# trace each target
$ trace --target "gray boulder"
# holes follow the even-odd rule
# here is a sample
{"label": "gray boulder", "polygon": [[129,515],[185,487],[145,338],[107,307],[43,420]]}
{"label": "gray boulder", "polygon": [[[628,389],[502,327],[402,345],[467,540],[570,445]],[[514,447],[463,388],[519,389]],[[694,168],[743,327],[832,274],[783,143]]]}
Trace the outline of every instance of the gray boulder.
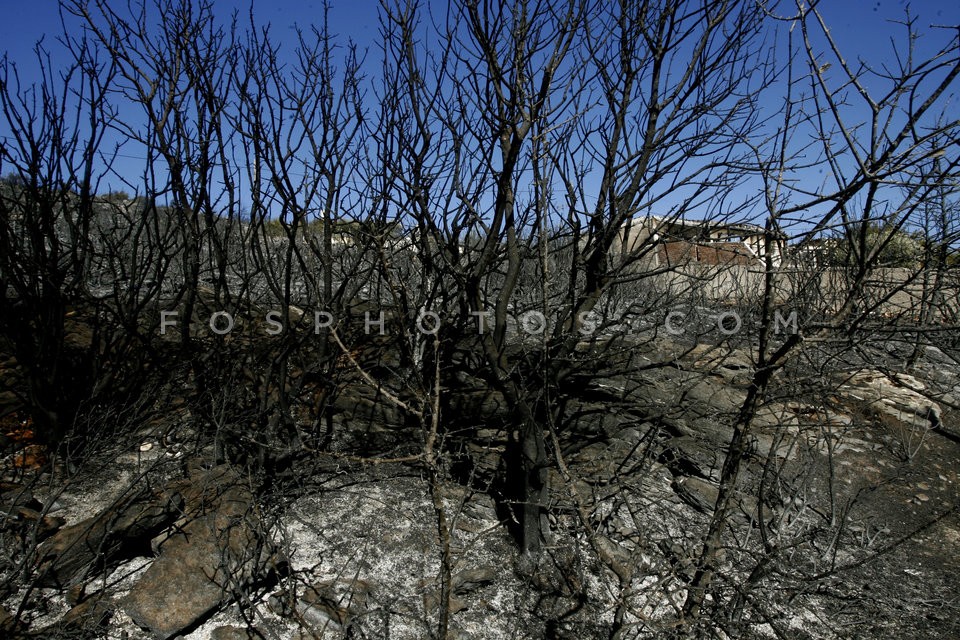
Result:
{"label": "gray boulder", "polygon": [[97,515],[70,526],[64,527],[38,547],[36,561],[38,569],[38,584],[45,587],[65,588],[84,579],[95,566],[114,566],[124,559],[137,555],[154,535],[174,522],[181,513],[182,499],[177,493],[153,492],[144,489],[128,495]]}
{"label": "gray boulder", "polygon": [[262,536],[262,525],[253,512],[253,495],[247,488],[227,481],[237,482],[237,476],[228,469],[218,467],[205,474],[195,476],[191,492],[187,492],[187,515],[173,533],[156,543],[160,555],[133,587],[123,602],[124,610],[136,624],[151,631],[159,639],[169,638],[194,625],[232,598],[238,592],[258,580],[280,563]]}

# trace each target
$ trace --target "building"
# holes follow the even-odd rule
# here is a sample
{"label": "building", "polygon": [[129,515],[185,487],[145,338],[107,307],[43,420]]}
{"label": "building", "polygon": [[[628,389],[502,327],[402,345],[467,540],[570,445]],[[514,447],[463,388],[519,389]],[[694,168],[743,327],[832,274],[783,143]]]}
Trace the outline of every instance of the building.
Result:
{"label": "building", "polygon": [[[736,264],[751,265],[763,263],[766,256],[766,230],[759,225],[748,223],[734,223],[691,219],[650,217],[630,219],[620,230],[617,250],[630,254],[648,253],[655,257],[655,266],[670,266],[692,263],[714,265],[725,265]],[[774,266],[779,266],[785,251],[786,236],[778,232],[771,245]]]}

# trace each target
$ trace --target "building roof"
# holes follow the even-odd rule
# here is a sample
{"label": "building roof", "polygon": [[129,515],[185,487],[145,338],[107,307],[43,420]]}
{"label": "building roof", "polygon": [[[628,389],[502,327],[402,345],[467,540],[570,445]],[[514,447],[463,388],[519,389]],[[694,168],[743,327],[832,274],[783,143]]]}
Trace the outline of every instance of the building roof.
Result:
{"label": "building roof", "polygon": [[[762,236],[767,234],[765,227],[753,223],[745,222],[729,222],[709,220],[692,220],[684,218],[648,216],[646,218],[634,218],[632,223],[647,224],[651,226],[657,231],[667,233],[676,230],[695,230],[707,234],[719,231],[725,232],[729,235],[746,236]],[[782,239],[787,236],[781,232],[777,232],[776,236]]]}

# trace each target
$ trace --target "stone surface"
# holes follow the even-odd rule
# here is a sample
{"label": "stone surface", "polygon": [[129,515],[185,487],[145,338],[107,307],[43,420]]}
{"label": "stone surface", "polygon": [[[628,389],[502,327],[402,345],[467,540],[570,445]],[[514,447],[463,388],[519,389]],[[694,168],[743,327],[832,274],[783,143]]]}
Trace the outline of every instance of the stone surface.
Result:
{"label": "stone surface", "polygon": [[683,501],[701,513],[709,513],[713,511],[718,495],[718,490],[716,485],[708,481],[699,478],[682,476],[676,478],[672,486]]}
{"label": "stone surface", "polygon": [[161,556],[150,566],[125,599],[123,605],[125,611],[136,624],[152,631],[157,638],[168,638],[193,625],[232,596],[233,590],[247,584],[253,575],[256,545],[255,533],[248,524],[234,525],[229,517],[212,513],[190,521],[177,533],[163,542]]}
{"label": "stone surface", "polygon": [[848,379],[841,389],[849,401],[861,402],[869,412],[883,424],[891,428],[900,430],[927,429],[939,426],[941,422],[941,407],[922,393],[925,389],[923,384],[911,376],[899,374],[892,378],[879,371],[866,370],[857,373]]}
{"label": "stone surface", "polygon": [[[137,625],[148,629],[158,638],[168,638],[195,624],[232,597],[239,590],[253,583],[272,564],[260,534],[259,522],[251,513],[253,498],[251,492],[241,485],[225,480],[237,478],[222,467],[195,477],[194,490],[187,498],[188,517],[184,523],[158,545],[160,555],[129,592],[123,603],[124,610]],[[194,515],[198,509],[207,511],[201,515]]]}
{"label": "stone surface", "polygon": [[254,629],[248,629],[247,627],[231,626],[221,626],[213,630],[210,635],[210,640],[251,640],[262,637],[262,633]]}
{"label": "stone surface", "polygon": [[497,576],[497,570],[491,567],[480,567],[478,568],[465,570],[455,573],[452,578],[452,584],[454,592],[462,595],[493,583]]}
{"label": "stone surface", "polygon": [[64,588],[84,578],[94,564],[110,566],[130,555],[142,551],[147,541],[159,531],[168,526],[180,515],[182,501],[178,495],[158,493],[143,490],[128,496],[97,515],[61,529],[39,547],[37,552],[38,582],[41,586]]}

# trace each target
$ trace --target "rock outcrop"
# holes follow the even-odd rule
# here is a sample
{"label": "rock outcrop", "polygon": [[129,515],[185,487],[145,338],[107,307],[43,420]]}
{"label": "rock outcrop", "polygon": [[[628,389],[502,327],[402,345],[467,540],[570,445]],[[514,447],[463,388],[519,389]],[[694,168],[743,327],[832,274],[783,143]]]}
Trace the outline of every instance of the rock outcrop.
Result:
{"label": "rock outcrop", "polygon": [[96,567],[111,567],[125,559],[144,553],[151,538],[172,524],[182,513],[183,499],[179,494],[167,492],[154,492],[144,489],[125,496],[104,511],[81,522],[62,528],[39,547],[37,553],[38,581],[41,586],[65,588],[83,580]]}
{"label": "rock outcrop", "polygon": [[197,471],[185,482],[176,483],[185,501],[185,513],[174,528],[154,543],[160,554],[123,601],[123,609],[136,624],[149,630],[158,638],[169,638],[192,626],[278,566],[279,560],[264,537],[262,523],[255,513],[253,493],[242,482],[236,471],[225,465],[206,471]]}

